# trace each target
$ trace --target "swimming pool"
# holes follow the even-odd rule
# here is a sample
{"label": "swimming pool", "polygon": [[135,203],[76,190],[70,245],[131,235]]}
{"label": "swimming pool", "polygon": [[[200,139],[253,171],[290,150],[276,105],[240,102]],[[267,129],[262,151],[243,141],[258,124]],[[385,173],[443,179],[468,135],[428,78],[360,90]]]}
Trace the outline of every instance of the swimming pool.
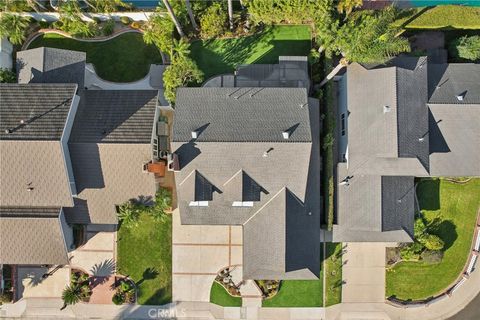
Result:
{"label": "swimming pool", "polygon": [[138,8],[155,8],[157,5],[158,7],[159,1],[157,0],[123,0],[123,2],[132,4],[133,5]]}

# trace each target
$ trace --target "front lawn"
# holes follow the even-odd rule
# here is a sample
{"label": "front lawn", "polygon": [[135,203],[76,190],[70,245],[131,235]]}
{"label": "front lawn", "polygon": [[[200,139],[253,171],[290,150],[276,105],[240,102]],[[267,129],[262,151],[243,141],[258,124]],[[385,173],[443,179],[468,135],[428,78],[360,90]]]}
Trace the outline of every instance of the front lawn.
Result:
{"label": "front lawn", "polygon": [[235,66],[241,64],[266,63],[264,64],[278,63],[278,56],[283,55],[300,55],[304,56],[309,54],[311,47],[311,38],[310,27],[305,25],[289,26],[284,25],[278,26],[268,27],[262,32],[246,37],[226,39],[199,40],[192,43],[191,48],[191,55],[205,75],[205,80],[215,75],[227,73],[233,73]]}
{"label": "front lawn", "polygon": [[68,38],[57,34],[49,33],[38,37],[30,44],[29,49],[40,47],[49,47],[87,52],[87,63],[92,63],[99,77],[105,80],[116,82],[130,82],[142,79],[146,76],[149,70],[150,64],[162,64],[162,59],[159,51],[154,45],[146,45],[143,41],[142,35],[138,33],[126,33],[104,42],[83,42]]}
{"label": "front lawn", "polygon": [[148,214],[142,213],[138,222],[138,226],[133,226],[129,228],[121,226],[118,232],[117,251],[117,268],[119,273],[123,275],[127,275],[135,281],[138,288],[138,303],[148,305],[162,305],[171,302],[172,296],[172,286],[171,281],[172,275],[172,255],[171,251],[172,241],[172,221],[171,216],[167,216],[163,221],[156,221]]}
{"label": "front lawn", "polygon": [[326,243],[326,255],[327,259],[325,261],[325,283],[326,287],[325,294],[326,294],[325,301],[325,306],[327,307],[341,302],[342,292],[342,250],[343,246],[342,243]]}
{"label": "front lawn", "polygon": [[210,295],[210,302],[224,307],[241,307],[242,305],[242,298],[238,297],[235,297],[231,296],[223,286],[215,281],[214,281],[211,288]]}
{"label": "front lawn", "polygon": [[420,208],[429,226],[433,231],[432,233],[438,235],[445,243],[443,260],[437,264],[428,264],[424,262],[401,262],[394,266],[391,270],[387,270],[386,281],[386,295],[405,300],[411,299],[415,300],[424,299],[436,295],[450,286],[461,273],[467,261],[471,246],[477,214],[480,206],[480,179],[473,179],[465,184],[457,184],[441,179],[423,179],[419,184],[417,190]]}
{"label": "front lawn", "polygon": [[403,25],[404,28],[409,29],[480,29],[480,8],[468,6],[450,5],[440,5],[442,6],[420,8],[416,9],[405,10],[402,18],[397,21],[394,25]]}

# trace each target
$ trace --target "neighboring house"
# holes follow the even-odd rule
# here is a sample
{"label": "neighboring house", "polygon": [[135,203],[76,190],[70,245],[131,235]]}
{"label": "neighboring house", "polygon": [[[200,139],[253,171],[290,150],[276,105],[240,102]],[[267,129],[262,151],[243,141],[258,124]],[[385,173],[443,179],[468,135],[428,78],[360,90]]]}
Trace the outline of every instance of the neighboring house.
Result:
{"label": "neighboring house", "polygon": [[243,225],[243,279],[318,279],[320,270],[320,192],[319,107],[318,100],[308,97],[307,89],[294,87],[275,88],[257,87],[211,87],[178,89],[175,108],[175,122],[173,128],[172,150],[178,159],[175,175],[179,210],[182,224],[191,225]]}
{"label": "neighboring house", "polygon": [[0,38],[0,69],[6,69],[11,70],[13,66],[13,57],[12,59],[13,51],[13,46],[7,38],[6,37],[4,38]]}
{"label": "neighboring house", "polygon": [[339,82],[338,140],[338,156],[336,198],[336,223],[333,229],[333,242],[373,241],[388,242],[409,242],[413,240],[413,233],[415,206],[415,194],[414,177],[443,176],[480,176],[480,64],[430,64],[426,57],[398,57],[386,65],[368,68],[356,63],[352,64]]}
{"label": "neighboring house", "polygon": [[49,48],[40,48],[18,53],[19,84],[0,84],[0,264],[25,265],[64,265],[69,263],[69,252],[75,248],[71,224],[92,225],[115,226],[117,222],[116,206],[134,198],[151,203],[156,191],[155,176],[144,170],[144,165],[153,159],[152,142],[157,114],[157,91],[93,91],[83,90],[85,63],[85,53]]}

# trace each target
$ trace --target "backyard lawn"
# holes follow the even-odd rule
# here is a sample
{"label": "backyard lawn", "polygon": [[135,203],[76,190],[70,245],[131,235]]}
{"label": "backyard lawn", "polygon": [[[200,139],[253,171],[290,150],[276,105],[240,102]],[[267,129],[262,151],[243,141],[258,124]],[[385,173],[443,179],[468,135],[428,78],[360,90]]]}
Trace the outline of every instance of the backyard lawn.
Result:
{"label": "backyard lawn", "polygon": [[268,27],[262,32],[247,37],[227,39],[215,39],[202,41],[200,40],[193,42],[191,46],[191,55],[205,75],[205,80],[215,75],[233,72],[236,65],[242,64],[263,63],[278,63],[278,55],[308,55],[311,48],[311,41],[310,26],[299,25],[297,26],[278,26]]}
{"label": "backyard lawn", "polygon": [[138,33],[126,33],[104,42],[83,42],[61,36],[57,34],[46,34],[37,38],[30,44],[29,49],[43,46],[87,52],[87,63],[93,63],[98,76],[106,80],[116,82],[129,82],[139,80],[146,76],[149,70],[150,64],[162,64],[162,59],[160,53],[156,47],[152,45],[146,45],[143,41],[142,35]]}
{"label": "backyard lawn", "polygon": [[150,215],[142,213],[138,225],[130,228],[120,227],[117,235],[118,239],[117,248],[118,252],[117,262],[118,272],[123,275],[127,275],[135,281],[139,289],[138,296],[138,303],[148,305],[162,305],[171,302],[172,296],[171,278],[172,268],[171,238],[172,234],[172,229],[171,225],[172,221],[171,216],[167,216],[164,222],[155,221]]}
{"label": "backyard lawn", "polygon": [[440,5],[442,6],[419,8],[415,9],[405,10],[400,19],[395,22],[395,25],[403,25],[404,28],[409,29],[476,29],[480,29],[480,8],[468,6],[450,5]]}
{"label": "backyard lawn", "polygon": [[424,179],[418,184],[417,193],[420,207],[434,234],[438,235],[445,243],[443,260],[437,264],[427,264],[423,262],[399,262],[392,270],[387,270],[386,283],[386,293],[387,297],[394,296],[400,299],[406,300],[410,299],[415,300],[424,299],[436,295],[450,286],[461,273],[466,263],[470,251],[476,218],[480,205],[480,179],[473,179],[465,184],[457,184],[441,179]]}
{"label": "backyard lawn", "polygon": [[241,307],[242,305],[242,299],[239,297],[234,297],[229,294],[223,286],[215,281],[214,281],[211,288],[210,295],[210,302],[225,307]]}
{"label": "backyard lawn", "polygon": [[342,243],[326,243],[326,254],[327,258],[324,263],[325,263],[325,278],[325,306],[327,307],[341,302],[342,290],[342,250],[343,246]]}

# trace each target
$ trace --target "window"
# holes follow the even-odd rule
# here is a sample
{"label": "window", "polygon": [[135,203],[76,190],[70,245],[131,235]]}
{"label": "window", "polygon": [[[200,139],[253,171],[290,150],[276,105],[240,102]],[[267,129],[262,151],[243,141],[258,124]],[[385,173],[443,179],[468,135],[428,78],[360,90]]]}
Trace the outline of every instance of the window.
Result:
{"label": "window", "polygon": [[342,113],[341,116],[341,135],[344,136],[345,134],[345,113]]}

